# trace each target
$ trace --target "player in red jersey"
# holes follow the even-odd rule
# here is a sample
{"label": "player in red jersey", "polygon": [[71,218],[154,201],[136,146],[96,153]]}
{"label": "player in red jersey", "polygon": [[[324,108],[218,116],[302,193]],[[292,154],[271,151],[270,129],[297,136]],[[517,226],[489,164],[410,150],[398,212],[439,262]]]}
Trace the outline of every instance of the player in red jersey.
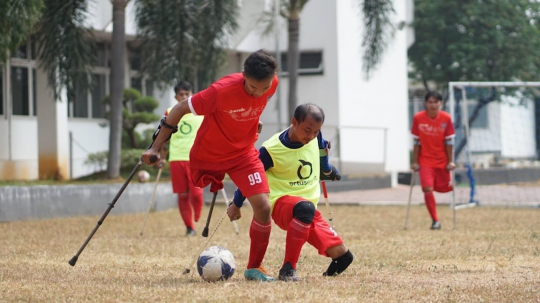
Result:
{"label": "player in red jersey", "polygon": [[452,190],[453,186],[449,171],[454,169],[455,165],[453,161],[453,139],[455,135],[454,128],[449,114],[440,109],[442,102],[442,94],[435,92],[428,92],[425,97],[425,110],[415,114],[411,132],[414,138],[414,148],[412,169],[419,172],[421,184],[425,199],[425,203],[432,219],[431,229],[440,229],[441,225],[438,218],[436,208],[436,203],[433,192],[448,192]]}
{"label": "player in red jersey", "polygon": [[220,79],[206,89],[175,105],[159,126],[152,146],[142,154],[142,159],[145,164],[153,164],[152,159],[159,156],[159,152],[184,114],[205,115],[190,153],[191,178],[196,186],[205,187],[211,183],[210,191],[215,192],[223,187],[222,181],[226,173],[245,195],[253,208],[253,217],[250,228],[250,250],[248,264],[244,275],[247,280],[274,281],[261,266],[269,241],[271,226],[269,194],[269,188],[264,168],[258,157],[259,154],[254,145],[256,140],[260,116],[277,87],[278,81],[276,74],[277,64],[274,58],[262,49],[249,55],[245,61],[242,73],[231,74]]}

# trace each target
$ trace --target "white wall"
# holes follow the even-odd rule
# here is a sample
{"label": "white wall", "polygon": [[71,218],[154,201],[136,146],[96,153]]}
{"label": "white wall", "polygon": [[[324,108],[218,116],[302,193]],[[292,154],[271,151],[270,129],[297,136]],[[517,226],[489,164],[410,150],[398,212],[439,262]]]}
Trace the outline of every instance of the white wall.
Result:
{"label": "white wall", "polygon": [[[38,178],[38,162],[37,139],[37,121],[35,117],[12,116],[11,127],[11,148],[8,144],[8,121],[4,119],[0,120],[0,128],[1,134],[0,138],[3,138],[4,143],[0,146],[0,179],[9,180],[30,180]],[[8,158],[11,154],[11,159]]]}
{"label": "white wall", "polygon": [[536,157],[535,126],[534,107],[534,102],[530,100],[526,100],[524,104],[518,105],[519,100],[515,98],[503,98],[503,103],[500,104],[501,110],[501,123],[500,121],[502,147],[501,156],[507,158],[531,158]]}
{"label": "white wall", "polygon": [[99,170],[94,167],[83,164],[87,159],[89,154],[109,150],[109,126],[102,127],[98,124],[103,123],[107,124],[105,119],[84,119],[70,118],[68,124],[69,132],[71,132],[73,140],[72,144],[73,178],[77,178],[83,176],[91,174]]}
{"label": "white wall", "polygon": [[[362,28],[360,12],[357,1],[349,0],[337,1],[338,38],[339,100],[339,107],[340,127],[351,130],[346,135],[342,137],[343,161],[355,163],[375,163],[380,160],[373,154],[381,152],[383,139],[369,139],[374,133],[369,136],[363,136],[362,132],[367,132],[364,128],[387,128],[387,158],[384,170],[393,172],[408,169],[408,140],[410,140],[407,118],[408,112],[407,66],[407,36],[406,31],[397,31],[391,40],[380,64],[369,80],[363,79],[361,56],[361,40]],[[394,1],[396,15],[394,19],[395,23],[406,19],[406,1]],[[383,136],[383,132],[379,131],[379,136]]]}

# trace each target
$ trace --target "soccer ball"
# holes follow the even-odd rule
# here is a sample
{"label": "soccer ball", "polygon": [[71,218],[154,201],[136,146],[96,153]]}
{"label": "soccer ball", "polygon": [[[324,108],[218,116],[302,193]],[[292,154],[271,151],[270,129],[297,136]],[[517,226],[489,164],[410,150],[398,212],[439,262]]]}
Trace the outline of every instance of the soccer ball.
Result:
{"label": "soccer ball", "polygon": [[138,172],[137,176],[137,180],[142,183],[148,182],[150,179],[150,175],[147,171],[143,170],[142,170]]}
{"label": "soccer ball", "polygon": [[213,282],[221,280],[227,280],[234,274],[236,266],[234,257],[230,251],[223,247],[219,246],[211,246],[203,251],[198,258],[197,265],[198,272],[202,279],[209,282]]}

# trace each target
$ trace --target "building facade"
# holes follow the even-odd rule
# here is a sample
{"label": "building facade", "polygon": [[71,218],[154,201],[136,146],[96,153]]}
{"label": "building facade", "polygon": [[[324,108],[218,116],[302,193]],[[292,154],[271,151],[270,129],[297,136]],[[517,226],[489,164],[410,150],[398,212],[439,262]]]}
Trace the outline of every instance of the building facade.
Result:
{"label": "building facade", "polygon": [[[300,32],[300,75],[298,81],[298,103],[314,102],[325,110],[326,118],[323,133],[332,143],[331,160],[345,174],[353,175],[370,174],[392,174],[395,178],[398,172],[409,168],[408,154],[409,148],[407,74],[407,49],[413,43],[414,35],[407,25],[412,22],[412,0],[402,1],[394,0],[395,13],[392,17],[396,29],[380,65],[370,78],[366,79],[362,71],[362,26],[358,0],[310,0],[301,13]],[[78,94],[74,102],[67,104],[65,98],[54,101],[53,90],[47,86],[45,73],[37,66],[32,40],[22,47],[1,69],[0,146],[0,179],[76,178],[94,172],[96,168],[84,164],[88,154],[108,150],[109,131],[104,114],[106,110],[101,101],[109,92],[109,53],[112,28],[112,4],[107,0],[91,2],[88,24],[95,32],[99,40],[98,63],[93,73],[96,85],[89,94]],[[288,78],[286,69],[287,35],[286,20],[280,19],[278,35],[262,37],[257,24],[258,17],[274,0],[240,1],[239,30],[231,36],[227,65],[220,71],[221,75],[242,71],[242,62],[249,53],[262,48],[275,52],[277,44],[282,55],[279,93],[271,99],[262,117],[265,127],[257,145],[274,133],[289,126],[287,110]],[[145,95],[153,95],[161,103],[154,113],[160,114],[176,102],[172,88],[175,80],[171,80],[171,88],[163,91],[156,88],[151,81],[138,73],[137,51],[130,48],[130,41],[136,40],[135,12],[132,0],[126,9],[126,87],[138,88]]]}

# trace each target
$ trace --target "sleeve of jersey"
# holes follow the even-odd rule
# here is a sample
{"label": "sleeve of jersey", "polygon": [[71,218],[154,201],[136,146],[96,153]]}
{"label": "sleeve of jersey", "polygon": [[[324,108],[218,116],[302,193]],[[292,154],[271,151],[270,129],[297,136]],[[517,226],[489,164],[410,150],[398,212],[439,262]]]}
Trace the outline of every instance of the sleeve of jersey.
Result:
{"label": "sleeve of jersey", "polygon": [[[273,167],[273,161],[270,155],[266,149],[265,147],[261,147],[259,151],[259,158],[263,164],[264,166],[265,171],[272,167]],[[234,194],[233,200],[234,204],[238,207],[242,207],[244,202],[246,198],[238,188],[237,188]]]}
{"label": "sleeve of jersey", "polygon": [[322,136],[322,132],[319,132],[318,136],[317,137],[319,149],[320,159],[320,167],[321,171],[325,172],[329,172],[333,169],[332,168],[329,162],[329,158],[328,155],[330,150],[330,146],[329,142],[325,140]]}
{"label": "sleeve of jersey", "polygon": [[218,105],[218,94],[216,89],[214,85],[213,85],[204,90],[195,94],[191,97],[189,102],[190,108],[193,114],[198,115],[206,115],[210,114],[216,110]]}
{"label": "sleeve of jersey", "polygon": [[447,126],[445,130],[445,139],[449,139],[455,137],[455,133],[454,126],[451,120],[451,118],[449,118],[447,124]]}

